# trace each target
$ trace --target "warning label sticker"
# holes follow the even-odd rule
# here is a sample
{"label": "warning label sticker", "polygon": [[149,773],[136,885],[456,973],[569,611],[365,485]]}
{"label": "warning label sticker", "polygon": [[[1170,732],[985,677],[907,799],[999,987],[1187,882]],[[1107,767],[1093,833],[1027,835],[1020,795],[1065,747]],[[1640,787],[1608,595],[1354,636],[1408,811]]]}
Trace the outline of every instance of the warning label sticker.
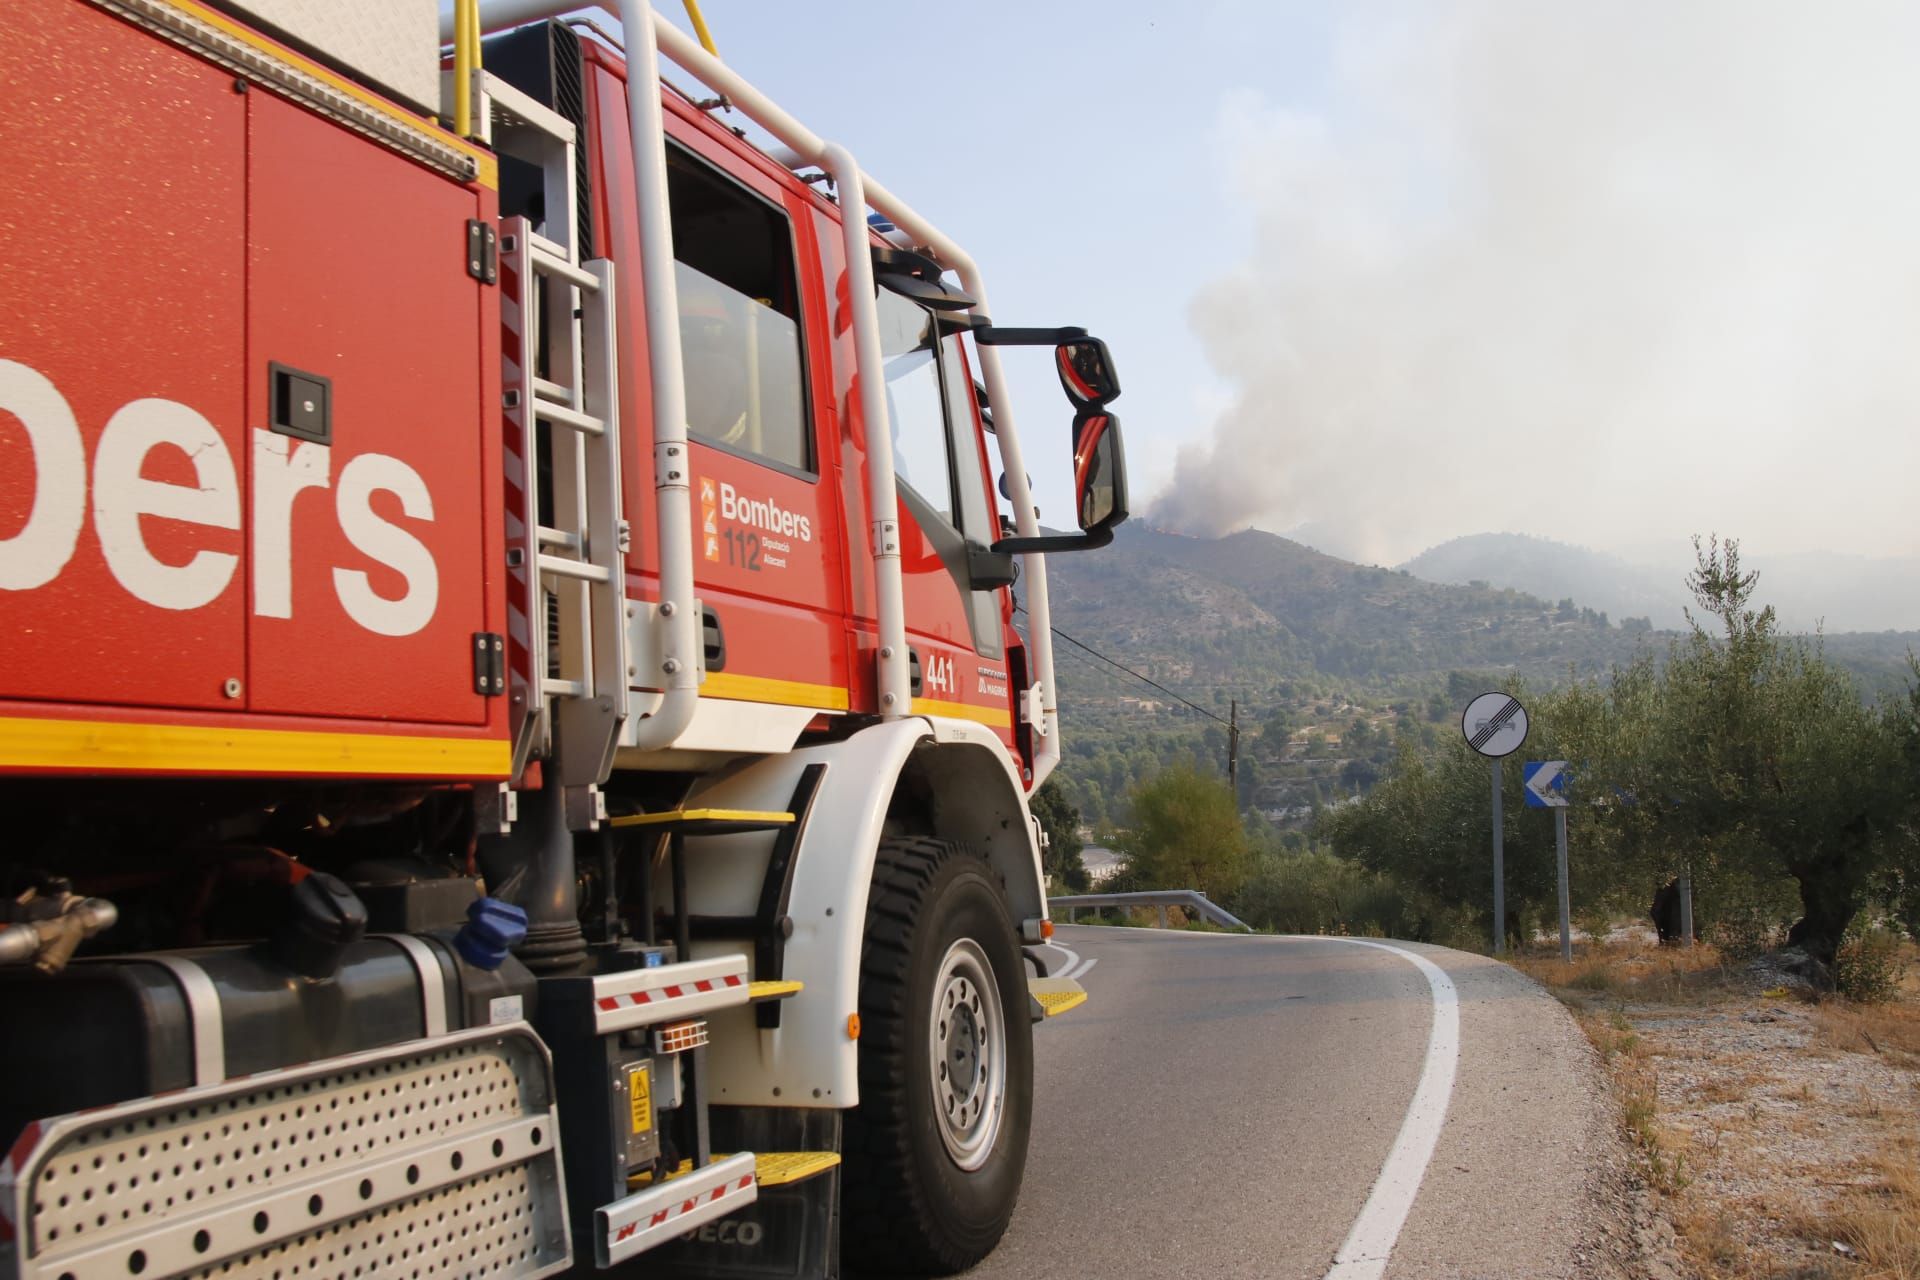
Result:
{"label": "warning label sticker", "polygon": [[631,1131],[635,1136],[649,1132],[653,1124],[653,1109],[651,1097],[650,1066],[644,1064],[629,1070],[628,1081],[631,1112]]}

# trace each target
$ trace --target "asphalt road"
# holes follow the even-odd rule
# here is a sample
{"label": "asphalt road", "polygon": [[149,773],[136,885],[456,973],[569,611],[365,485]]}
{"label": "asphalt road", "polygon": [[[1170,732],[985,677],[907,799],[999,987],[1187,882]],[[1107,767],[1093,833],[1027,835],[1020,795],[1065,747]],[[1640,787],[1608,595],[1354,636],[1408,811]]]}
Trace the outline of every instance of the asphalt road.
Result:
{"label": "asphalt road", "polygon": [[1395,951],[1338,939],[1251,937],[1063,927],[1055,940],[1078,955],[1089,1003],[1036,1029],[1037,1109],[1025,1188],[1007,1238],[972,1277],[1236,1276],[1411,1280],[1539,1278],[1595,1275],[1605,1233],[1607,1173],[1619,1160],[1597,1064],[1578,1030],[1554,999],[1501,963],[1444,948],[1394,943],[1433,962],[1438,978]]}

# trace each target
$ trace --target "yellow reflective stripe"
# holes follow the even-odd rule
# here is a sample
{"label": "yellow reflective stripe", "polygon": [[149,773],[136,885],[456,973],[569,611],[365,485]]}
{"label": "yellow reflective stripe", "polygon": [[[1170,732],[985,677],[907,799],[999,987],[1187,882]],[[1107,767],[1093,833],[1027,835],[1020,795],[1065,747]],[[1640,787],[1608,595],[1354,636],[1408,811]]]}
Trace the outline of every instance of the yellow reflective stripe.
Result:
{"label": "yellow reflective stripe", "polygon": [[99,770],[159,770],[256,774],[416,776],[467,778],[506,778],[511,770],[511,747],[505,739],[482,739],[14,717],[0,717],[0,768],[53,768]]}
{"label": "yellow reflective stripe", "polygon": [[385,115],[432,137],[441,144],[470,155],[477,166],[475,182],[491,190],[498,187],[497,159],[491,152],[437,126],[321,65],[279,45],[222,13],[196,0],[163,0],[170,6],[220,30],[264,54],[309,76]]}
{"label": "yellow reflective stripe", "polygon": [[806,707],[824,710],[846,711],[850,704],[848,689],[840,687],[721,672],[707,674],[700,688],[701,696]]}
{"label": "yellow reflective stripe", "polygon": [[970,720],[993,727],[1008,728],[1012,726],[1011,710],[1005,708],[987,707],[923,698],[913,698],[911,704],[912,713]]}

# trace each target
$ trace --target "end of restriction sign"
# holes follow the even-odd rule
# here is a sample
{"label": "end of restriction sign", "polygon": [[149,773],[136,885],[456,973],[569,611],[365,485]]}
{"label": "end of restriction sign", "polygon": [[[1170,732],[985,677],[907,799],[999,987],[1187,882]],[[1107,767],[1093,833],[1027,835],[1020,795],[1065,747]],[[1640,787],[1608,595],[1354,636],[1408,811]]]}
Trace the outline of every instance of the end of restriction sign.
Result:
{"label": "end of restriction sign", "polygon": [[1528,730],[1527,714],[1517,698],[1503,692],[1490,692],[1478,696],[1469,703],[1462,715],[1462,732],[1467,742],[1476,752],[1491,758],[1500,758],[1511,754],[1524,744]]}

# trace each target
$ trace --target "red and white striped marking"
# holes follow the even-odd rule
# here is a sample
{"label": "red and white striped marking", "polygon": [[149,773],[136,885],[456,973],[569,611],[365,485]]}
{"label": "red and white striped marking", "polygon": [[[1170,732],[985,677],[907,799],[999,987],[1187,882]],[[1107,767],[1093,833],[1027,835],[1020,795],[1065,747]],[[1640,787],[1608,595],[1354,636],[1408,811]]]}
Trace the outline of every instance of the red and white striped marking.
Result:
{"label": "red and white striped marking", "polygon": [[630,1007],[643,1007],[662,1001],[744,987],[746,983],[744,976],[735,974],[715,979],[668,985],[657,988],[599,998],[596,1003],[602,1011],[611,1012]]}
{"label": "red and white striped marking", "polygon": [[715,1160],[709,1165],[621,1199],[596,1211],[596,1262],[603,1268],[616,1264],[718,1218],[739,1212],[758,1199],[754,1154],[743,1152]]}
{"label": "red and white striped marking", "polygon": [[[684,1200],[676,1206],[669,1206],[655,1211],[645,1224],[645,1229],[651,1231],[719,1201],[731,1192],[743,1191],[754,1184],[754,1177],[750,1174],[715,1187],[711,1191]],[[609,1245],[617,1245],[635,1236],[643,1226],[637,1220],[620,1227],[609,1239]]]}
{"label": "red and white striped marking", "polygon": [[694,1017],[706,1011],[745,1003],[750,999],[749,964],[744,954],[731,954],[606,975],[594,979],[590,1008],[596,1034],[602,1035]]}

